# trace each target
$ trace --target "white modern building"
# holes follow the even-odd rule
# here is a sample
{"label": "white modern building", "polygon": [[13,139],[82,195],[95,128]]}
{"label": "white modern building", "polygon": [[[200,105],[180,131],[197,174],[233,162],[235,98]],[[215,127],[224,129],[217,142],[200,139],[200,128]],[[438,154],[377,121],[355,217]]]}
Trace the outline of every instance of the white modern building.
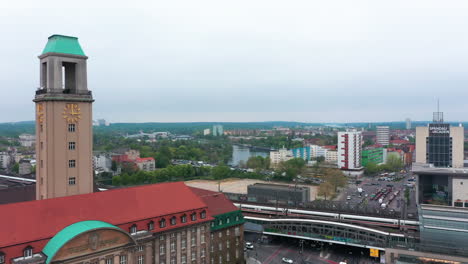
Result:
{"label": "white modern building", "polygon": [[205,136],[210,135],[211,132],[209,128],[203,130],[203,135]]}
{"label": "white modern building", "polygon": [[389,126],[377,126],[376,129],[376,143],[385,146],[389,145],[390,137],[390,131]]}
{"label": "white modern building", "polygon": [[311,152],[310,156],[314,158],[321,157],[326,157],[327,153],[328,150],[322,146],[316,145],[310,145],[310,152]]}
{"label": "white modern building", "polygon": [[21,145],[21,146],[26,147],[32,147],[35,143],[35,135],[27,134],[23,134],[19,135],[19,141]]}
{"label": "white modern building", "polygon": [[336,164],[338,160],[338,151],[334,150],[327,150],[325,157],[325,160],[326,162]]}
{"label": "white modern building", "polygon": [[289,160],[293,158],[293,154],[292,151],[285,148],[282,148],[276,151],[270,151],[270,158],[271,166],[274,167],[278,166],[279,163],[282,162]]}
{"label": "white modern building", "polygon": [[112,160],[110,156],[105,154],[98,154],[93,156],[93,161],[94,169],[97,170],[108,172],[111,170],[112,162]]}
{"label": "white modern building", "polygon": [[0,152],[0,168],[2,169],[6,169],[10,163],[11,162],[11,158],[9,154],[10,153],[4,152]]}
{"label": "white modern building", "polygon": [[351,130],[343,132],[338,132],[338,167],[343,170],[350,171],[362,171],[361,159],[362,147],[362,133],[355,130]]}

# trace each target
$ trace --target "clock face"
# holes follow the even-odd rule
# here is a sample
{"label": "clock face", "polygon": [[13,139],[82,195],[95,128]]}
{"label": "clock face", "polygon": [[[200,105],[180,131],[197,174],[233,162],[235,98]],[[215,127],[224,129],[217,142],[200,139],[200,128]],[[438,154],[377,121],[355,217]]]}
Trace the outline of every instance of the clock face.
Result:
{"label": "clock face", "polygon": [[63,112],[63,118],[69,123],[74,123],[78,122],[79,119],[81,119],[81,114],[80,109],[77,104],[66,104],[66,105]]}
{"label": "clock face", "polygon": [[43,106],[42,104],[38,104],[36,105],[37,121],[41,124],[42,124],[44,120],[44,113]]}

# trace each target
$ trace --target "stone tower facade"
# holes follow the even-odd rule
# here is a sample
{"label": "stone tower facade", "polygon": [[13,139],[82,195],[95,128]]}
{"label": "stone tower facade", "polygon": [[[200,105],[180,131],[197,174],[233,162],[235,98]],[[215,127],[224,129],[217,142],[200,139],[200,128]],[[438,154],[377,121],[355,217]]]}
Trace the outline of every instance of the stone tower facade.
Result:
{"label": "stone tower facade", "polygon": [[92,105],[93,99],[92,94],[87,87],[87,58],[80,46],[76,37],[57,35],[52,35],[40,57],[40,86],[36,93],[34,101],[36,105],[36,199],[45,199],[93,192],[92,149]]}

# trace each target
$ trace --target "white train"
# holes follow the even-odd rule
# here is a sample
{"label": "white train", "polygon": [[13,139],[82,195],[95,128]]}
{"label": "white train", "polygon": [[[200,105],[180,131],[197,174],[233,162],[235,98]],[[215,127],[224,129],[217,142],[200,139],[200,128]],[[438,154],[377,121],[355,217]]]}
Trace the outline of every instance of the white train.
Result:
{"label": "white train", "polygon": [[268,206],[263,206],[246,204],[242,204],[234,203],[238,208],[246,212],[251,211],[255,213],[272,214],[282,215],[303,217],[312,216],[337,219],[344,220],[352,222],[365,224],[369,225],[373,225],[394,227],[398,227],[402,226],[413,229],[417,229],[419,226],[419,221],[405,220],[394,219],[390,218],[374,217],[347,214],[333,213],[305,210],[270,207]]}

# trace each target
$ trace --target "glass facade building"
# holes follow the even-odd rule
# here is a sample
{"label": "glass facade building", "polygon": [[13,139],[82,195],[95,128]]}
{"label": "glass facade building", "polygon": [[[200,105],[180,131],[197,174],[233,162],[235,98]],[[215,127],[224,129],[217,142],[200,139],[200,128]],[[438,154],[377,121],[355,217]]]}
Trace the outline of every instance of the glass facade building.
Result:
{"label": "glass facade building", "polygon": [[450,136],[450,124],[437,124],[429,124],[429,135],[426,139],[426,157],[427,163],[433,164],[436,167],[452,167],[452,139]]}

